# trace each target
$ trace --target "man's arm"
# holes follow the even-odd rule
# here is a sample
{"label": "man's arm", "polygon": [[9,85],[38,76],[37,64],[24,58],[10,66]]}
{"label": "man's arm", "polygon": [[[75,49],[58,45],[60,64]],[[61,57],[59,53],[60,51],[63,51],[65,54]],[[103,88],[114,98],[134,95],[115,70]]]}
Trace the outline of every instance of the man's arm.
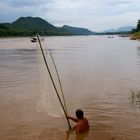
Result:
{"label": "man's arm", "polygon": [[68,119],[70,119],[75,122],[78,122],[78,119],[76,118],[70,117],[72,116],[67,116]]}

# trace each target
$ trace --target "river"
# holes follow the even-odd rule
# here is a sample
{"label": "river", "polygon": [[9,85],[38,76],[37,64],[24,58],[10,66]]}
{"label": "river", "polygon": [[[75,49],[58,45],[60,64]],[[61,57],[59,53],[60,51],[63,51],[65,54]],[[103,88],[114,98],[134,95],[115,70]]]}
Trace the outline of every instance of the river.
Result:
{"label": "river", "polygon": [[[68,107],[69,114],[75,117],[75,110],[79,108],[83,109],[85,116],[89,119],[90,128],[89,132],[81,135],[77,135],[73,132],[67,132],[68,128],[67,123],[64,116],[60,118],[51,117],[47,112],[37,112],[36,108],[39,96],[38,71],[36,56],[36,43],[31,43],[30,38],[1,38],[0,41],[0,139],[3,140],[93,140],[140,140],[140,107],[139,103],[132,102],[130,98],[130,90],[140,91],[140,42],[129,40],[129,38],[123,38],[116,36],[112,38],[108,38],[108,36],[69,36],[63,37],[45,37],[44,43],[53,54],[60,76]],[[74,123],[71,122],[73,127]]]}

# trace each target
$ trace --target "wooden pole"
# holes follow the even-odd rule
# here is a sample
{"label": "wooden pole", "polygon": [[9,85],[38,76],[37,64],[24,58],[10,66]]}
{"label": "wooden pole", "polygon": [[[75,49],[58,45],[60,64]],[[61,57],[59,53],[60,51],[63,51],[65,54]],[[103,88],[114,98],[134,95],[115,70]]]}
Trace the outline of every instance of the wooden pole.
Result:
{"label": "wooden pole", "polygon": [[56,93],[62,108],[65,115],[66,119],[68,123],[69,129],[71,129],[71,126],[68,118],[67,117],[67,113],[63,104],[60,97],[55,84],[53,78],[51,74],[51,71],[50,70],[47,62],[46,59],[43,49],[41,43],[38,33],[37,34],[37,39],[39,43],[40,48],[42,53],[45,64],[49,74],[51,80]]}
{"label": "wooden pole", "polygon": [[55,68],[55,69],[58,79],[60,86],[61,91],[64,103],[64,105],[66,113],[67,113],[67,110],[65,98],[62,86],[60,78],[58,72],[56,65],[51,52],[49,52],[53,63]]}

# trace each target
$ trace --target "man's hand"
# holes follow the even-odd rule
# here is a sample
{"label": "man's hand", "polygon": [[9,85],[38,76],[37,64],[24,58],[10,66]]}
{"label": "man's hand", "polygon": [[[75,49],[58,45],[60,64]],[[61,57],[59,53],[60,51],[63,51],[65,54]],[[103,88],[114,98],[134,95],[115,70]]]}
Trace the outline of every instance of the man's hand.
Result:
{"label": "man's hand", "polygon": [[68,114],[67,117],[68,119],[72,119],[71,118]]}
{"label": "man's hand", "polygon": [[78,119],[76,118],[70,117],[72,116],[67,115],[67,118],[73,120],[74,122],[78,122]]}

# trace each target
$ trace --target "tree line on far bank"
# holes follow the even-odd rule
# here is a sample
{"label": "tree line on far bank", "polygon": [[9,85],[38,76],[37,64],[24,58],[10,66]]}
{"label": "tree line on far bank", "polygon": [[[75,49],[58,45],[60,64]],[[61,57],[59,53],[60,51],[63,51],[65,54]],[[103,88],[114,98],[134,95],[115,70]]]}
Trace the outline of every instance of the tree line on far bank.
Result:
{"label": "tree line on far bank", "polygon": [[135,40],[140,39],[140,20],[138,20],[136,28],[132,30],[132,33],[131,40]]}
{"label": "tree line on far bank", "polygon": [[63,35],[88,35],[95,34],[95,33],[87,29],[83,28],[68,26],[66,25],[61,27],[57,27],[51,24],[47,21],[39,17],[20,17],[15,21],[11,23],[1,23],[0,26],[0,35],[1,37],[14,36],[34,36],[36,33],[37,32],[42,36],[49,36],[58,35],[56,36]]}
{"label": "tree line on far bank", "polygon": [[136,28],[132,30],[132,33],[139,32],[140,30],[140,20],[138,20]]}
{"label": "tree line on far bank", "polygon": [[51,31],[47,31],[43,30],[45,31],[34,29],[27,29],[29,30],[25,29],[12,29],[7,26],[4,24],[0,24],[0,37],[6,37],[10,36],[8,37],[13,36],[32,36],[36,34],[37,32],[41,35],[43,36],[58,35],[72,35],[70,33],[66,32],[61,32]]}
{"label": "tree line on far bank", "polygon": [[[91,33],[91,32],[86,29],[87,30],[80,28],[74,28],[66,26],[60,27],[56,27],[52,25],[46,21],[40,18],[26,17],[21,17],[12,23],[0,23],[0,37],[15,36],[32,36],[36,34],[37,31],[41,36],[63,35],[81,35],[81,31],[83,35],[90,35]],[[140,39],[140,20],[138,20],[136,28],[132,30],[132,37],[138,39]],[[115,33],[93,33],[96,34],[100,35],[107,34],[130,34],[130,32],[117,32]],[[80,29],[80,34],[79,32]],[[86,31],[86,34],[85,32]],[[88,31],[88,34],[87,32]]]}

